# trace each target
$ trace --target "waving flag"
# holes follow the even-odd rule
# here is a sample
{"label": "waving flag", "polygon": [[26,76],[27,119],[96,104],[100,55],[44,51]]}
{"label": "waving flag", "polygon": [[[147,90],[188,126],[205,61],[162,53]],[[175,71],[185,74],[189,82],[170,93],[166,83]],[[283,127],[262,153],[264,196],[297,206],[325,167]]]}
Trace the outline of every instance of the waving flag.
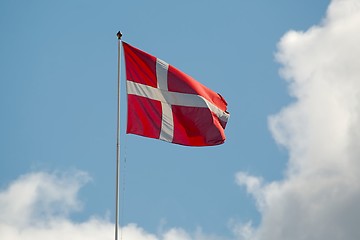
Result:
{"label": "waving flag", "polygon": [[222,144],[225,140],[224,130],[229,117],[227,110],[227,104],[223,97],[198,82],[191,77],[165,62],[143,51],[123,42],[126,68],[128,107],[127,133],[136,134],[146,137],[158,139],[169,142],[189,146],[209,146]]}

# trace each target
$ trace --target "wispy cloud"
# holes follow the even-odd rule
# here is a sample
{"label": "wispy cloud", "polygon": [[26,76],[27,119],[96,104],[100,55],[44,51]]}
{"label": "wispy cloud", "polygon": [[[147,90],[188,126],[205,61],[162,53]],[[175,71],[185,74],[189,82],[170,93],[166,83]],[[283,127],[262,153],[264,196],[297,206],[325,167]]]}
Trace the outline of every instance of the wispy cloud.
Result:
{"label": "wispy cloud", "polygon": [[61,219],[67,216],[71,212],[80,210],[82,206],[77,197],[78,190],[91,179],[86,173],[78,171],[71,173],[66,173],[61,176],[57,174],[51,174],[40,172],[24,175],[15,181],[5,190],[0,193],[0,222],[4,224],[15,225],[21,227],[25,227],[34,223],[35,222],[42,225],[47,224],[49,219]]}
{"label": "wispy cloud", "polygon": [[[7,188],[0,191],[0,239],[23,240],[46,240],[50,239],[55,240],[71,239],[78,240],[96,240],[100,239],[109,240],[114,240],[114,223],[105,217],[92,217],[82,222],[76,222],[71,219],[71,213],[81,210],[83,206],[78,197],[79,190],[92,179],[87,173],[80,171],[74,171],[66,173],[55,173],[39,172],[29,173],[20,177],[9,185]],[[126,240],[217,240],[222,238],[204,234],[200,228],[190,233],[181,228],[162,229],[159,233],[155,234],[149,233],[135,224],[128,224],[122,228],[122,234]]]}
{"label": "wispy cloud", "polygon": [[321,23],[312,27],[304,32],[290,31],[279,41],[277,59],[282,65],[281,74],[288,81],[290,94],[294,97],[294,102],[269,119],[269,125],[275,140],[289,151],[289,163],[283,180],[269,183],[261,183],[261,179],[242,173],[237,174],[237,183],[245,186],[259,204],[259,208],[262,218],[259,226],[239,225],[236,230],[243,228],[248,233],[244,238],[243,231],[238,231],[239,238],[251,240],[295,240],[360,239],[360,229],[357,225],[360,221],[360,81],[360,34],[358,30],[360,25],[360,2],[356,0],[333,0],[329,7],[326,16]]}

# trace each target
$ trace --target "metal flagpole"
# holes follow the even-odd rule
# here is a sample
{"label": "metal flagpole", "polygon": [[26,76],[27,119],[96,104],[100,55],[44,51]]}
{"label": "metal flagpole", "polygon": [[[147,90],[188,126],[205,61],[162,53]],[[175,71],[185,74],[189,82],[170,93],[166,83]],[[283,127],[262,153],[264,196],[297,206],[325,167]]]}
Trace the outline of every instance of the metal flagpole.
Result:
{"label": "metal flagpole", "polygon": [[117,33],[118,41],[118,72],[117,79],[118,83],[117,100],[117,133],[116,154],[116,205],[115,212],[116,210],[115,219],[115,240],[118,240],[118,234],[119,222],[118,224],[119,218],[119,189],[120,169],[120,93],[121,87],[120,89],[121,84],[120,77],[120,72],[121,64],[120,66],[121,52],[121,40],[122,34],[120,31]]}

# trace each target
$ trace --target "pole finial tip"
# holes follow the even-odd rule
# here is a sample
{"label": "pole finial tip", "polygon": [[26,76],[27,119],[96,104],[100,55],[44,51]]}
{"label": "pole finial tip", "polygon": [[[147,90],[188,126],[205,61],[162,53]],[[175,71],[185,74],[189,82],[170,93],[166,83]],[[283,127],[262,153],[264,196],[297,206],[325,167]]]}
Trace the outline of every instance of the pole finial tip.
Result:
{"label": "pole finial tip", "polygon": [[122,34],[119,30],[116,35],[117,35],[119,41],[120,39],[121,41]]}

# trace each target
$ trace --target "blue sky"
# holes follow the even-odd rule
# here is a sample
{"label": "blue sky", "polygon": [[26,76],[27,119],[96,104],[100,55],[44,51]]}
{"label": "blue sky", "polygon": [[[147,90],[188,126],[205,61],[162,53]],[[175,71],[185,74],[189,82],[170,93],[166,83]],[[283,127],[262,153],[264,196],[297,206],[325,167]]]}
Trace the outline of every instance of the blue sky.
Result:
{"label": "blue sky", "polygon": [[[122,31],[124,41],[164,60],[180,69],[226,98],[231,116],[226,131],[227,139],[225,144],[216,147],[200,148],[185,147],[131,135],[125,136],[126,112],[125,88],[121,94],[121,104],[122,225],[128,227],[128,239],[135,232],[147,233],[156,239],[223,239],[260,239],[271,214],[268,194],[274,186],[280,187],[305,172],[304,162],[296,159],[318,159],[319,154],[309,157],[307,145],[297,144],[312,134],[300,137],[296,134],[316,131],[324,125],[315,121],[300,121],[316,114],[294,109],[312,109],[316,104],[310,87],[325,61],[313,62],[319,56],[331,63],[336,61],[318,48],[311,41],[320,45],[323,39],[335,39],[326,45],[331,51],[335,45],[339,50],[345,44],[328,30],[341,31],[335,26],[350,26],[357,18],[348,20],[346,13],[358,10],[358,4],[351,0],[335,0],[330,4],[330,0],[218,1],[89,1],[4,1],[0,2],[0,161],[0,199],[10,192],[10,186],[35,176],[42,180],[47,179],[55,192],[58,186],[60,194],[67,187],[56,184],[66,179],[75,186],[69,201],[65,200],[63,208],[57,209],[57,204],[50,204],[51,211],[31,212],[30,217],[48,212],[47,217],[60,217],[71,223],[89,223],[89,219],[100,218],[112,237],[111,225],[114,221],[117,61],[117,30]],[[341,123],[346,122],[350,124],[354,114],[333,124],[326,121],[334,132],[344,132]],[[347,75],[330,75],[350,79],[358,73],[354,70]],[[341,103],[324,112],[342,114],[334,110]],[[61,203],[61,198],[49,198],[51,203]],[[124,64],[122,64],[122,84],[125,80]],[[309,107],[300,108],[302,103],[310,101]],[[286,239],[278,236],[273,233],[274,239]],[[351,56],[345,54],[338,62]],[[326,82],[313,87],[328,86]],[[27,198],[23,193],[18,193],[20,198]]]}

